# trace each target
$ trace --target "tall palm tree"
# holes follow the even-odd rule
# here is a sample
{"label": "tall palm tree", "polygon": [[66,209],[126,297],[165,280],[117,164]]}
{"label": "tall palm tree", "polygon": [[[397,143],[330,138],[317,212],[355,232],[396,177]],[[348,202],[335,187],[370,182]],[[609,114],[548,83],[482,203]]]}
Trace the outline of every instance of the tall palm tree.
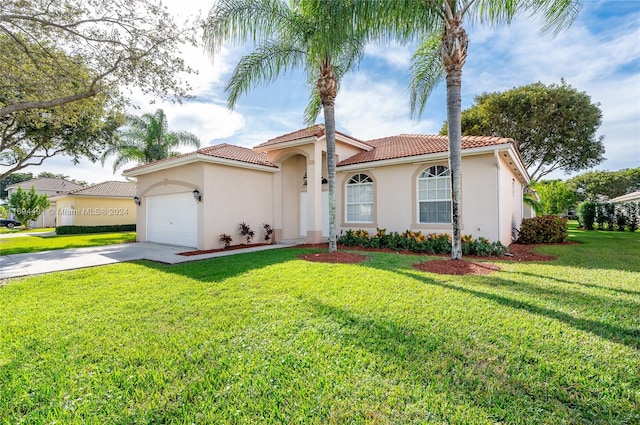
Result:
{"label": "tall palm tree", "polygon": [[466,60],[469,39],[462,23],[467,20],[494,25],[510,22],[518,12],[527,12],[533,15],[542,15],[544,22],[542,31],[552,31],[556,33],[572,24],[581,6],[577,0],[397,0],[392,2],[376,1],[363,1],[361,5],[363,13],[356,13],[355,17],[364,16],[364,25],[377,21],[381,23],[377,27],[381,32],[388,31],[403,39],[418,37],[420,41],[411,63],[412,78],[410,84],[412,115],[420,116],[431,92],[444,76],[446,80],[448,134],[452,192],[452,259],[462,258],[460,225],[461,211],[461,101],[462,70]]}
{"label": "tall palm tree", "polygon": [[365,36],[352,24],[353,2],[316,0],[220,0],[211,10],[204,26],[204,39],[207,50],[214,58],[223,43],[229,41],[243,42],[252,41],[256,50],[241,58],[226,87],[229,107],[233,109],[239,97],[254,86],[272,82],[281,75],[297,68],[302,68],[306,74],[311,91],[309,104],[305,111],[305,123],[314,123],[322,108],[324,115],[325,133],[327,148],[327,168],[329,204],[329,252],[336,251],[335,204],[335,113],[334,106],[341,79],[345,73],[361,60],[365,45]]}
{"label": "tall palm tree", "polygon": [[136,162],[140,164],[144,164],[167,158],[179,154],[172,149],[182,146],[200,147],[200,141],[198,137],[188,131],[169,131],[166,116],[162,109],[158,109],[154,114],[146,113],[139,117],[134,115],[127,115],[125,127],[119,133],[118,143],[104,151],[101,157],[103,167],[107,158],[115,155],[116,159],[113,165],[113,172],[128,162]]}

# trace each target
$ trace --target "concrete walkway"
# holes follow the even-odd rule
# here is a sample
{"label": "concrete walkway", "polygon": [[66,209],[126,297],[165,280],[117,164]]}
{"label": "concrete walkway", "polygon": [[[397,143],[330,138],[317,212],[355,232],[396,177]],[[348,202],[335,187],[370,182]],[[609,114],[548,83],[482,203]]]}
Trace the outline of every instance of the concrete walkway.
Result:
{"label": "concrete walkway", "polygon": [[0,234],[0,239],[7,238],[25,237],[46,236],[44,237],[51,236],[56,236],[56,232],[54,231],[51,231],[47,232],[41,232],[9,233],[4,233]]}
{"label": "concrete walkway", "polygon": [[90,267],[142,259],[173,264],[231,255],[293,246],[293,243],[281,243],[250,248],[226,251],[190,256],[177,255],[178,253],[191,250],[191,248],[151,243],[138,242],[103,246],[48,251],[34,253],[7,255],[0,256],[0,279],[4,279],[67,270]]}

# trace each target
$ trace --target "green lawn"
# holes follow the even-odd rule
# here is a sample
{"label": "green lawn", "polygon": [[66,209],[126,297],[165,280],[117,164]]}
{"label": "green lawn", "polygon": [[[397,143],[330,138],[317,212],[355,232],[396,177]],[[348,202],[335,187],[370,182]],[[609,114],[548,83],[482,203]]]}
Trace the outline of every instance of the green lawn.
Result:
{"label": "green lawn", "polygon": [[417,272],[410,264],[430,258],[368,252],[369,260],[357,265],[320,264],[297,260],[296,255],[310,250],[280,249],[170,266],[146,262],[128,263],[13,280],[0,289],[0,423],[128,424],[132,423],[263,424],[638,424],[640,415],[640,234],[612,232],[572,232],[572,238],[583,244],[545,247],[539,251],[559,256],[555,262],[499,264],[504,270],[488,276],[458,277]]}
{"label": "green lawn", "polygon": [[0,253],[3,255],[8,255],[62,249],[98,246],[130,242],[134,242],[136,237],[136,232],[119,232],[115,233],[93,234],[53,236],[28,236],[16,238],[0,238]]}
{"label": "green lawn", "polygon": [[0,227],[0,234],[4,234],[25,233],[34,233],[51,232],[55,232],[56,228],[55,227],[51,228],[38,228],[26,229],[22,227],[14,228],[10,229],[5,227]]}

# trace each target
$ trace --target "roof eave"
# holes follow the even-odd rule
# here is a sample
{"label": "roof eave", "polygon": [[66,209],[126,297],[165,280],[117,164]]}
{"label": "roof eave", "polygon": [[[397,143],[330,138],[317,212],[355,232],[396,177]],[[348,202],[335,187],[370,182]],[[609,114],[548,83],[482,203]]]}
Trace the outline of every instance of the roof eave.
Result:
{"label": "roof eave", "polygon": [[319,139],[316,135],[299,139],[267,145],[262,146],[258,145],[253,148],[254,151],[259,152],[266,152],[304,145],[314,143]]}
{"label": "roof eave", "polygon": [[215,164],[233,166],[241,168],[263,171],[274,172],[278,171],[278,168],[270,166],[223,158],[202,154],[195,154],[177,158],[171,161],[167,161],[160,163],[139,168],[125,171],[122,176],[129,177],[135,177],[147,174],[194,163],[199,162],[211,163]]}
{"label": "roof eave", "polygon": [[[445,159],[449,159],[449,151],[409,156],[382,160],[365,162],[354,164],[350,164],[336,167],[338,171],[351,171],[363,169],[370,169],[375,167],[384,166],[404,164],[419,164],[429,162],[436,160]],[[462,157],[491,153],[495,151],[497,147],[501,150],[507,149],[512,145],[505,142],[505,144],[485,146],[476,148],[462,149]]]}

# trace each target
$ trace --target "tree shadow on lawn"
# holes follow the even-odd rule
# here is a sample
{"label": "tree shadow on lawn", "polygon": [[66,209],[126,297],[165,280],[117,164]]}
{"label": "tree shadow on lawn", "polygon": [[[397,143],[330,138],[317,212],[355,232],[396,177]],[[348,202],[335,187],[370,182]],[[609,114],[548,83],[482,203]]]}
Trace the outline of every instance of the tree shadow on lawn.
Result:
{"label": "tree shadow on lawn", "polygon": [[575,280],[571,280],[561,279],[553,276],[542,274],[528,272],[518,271],[507,271],[503,270],[502,269],[503,273],[507,273],[545,279],[567,284],[580,286],[588,288],[596,289],[626,294],[634,296],[640,296],[640,291],[629,290],[620,288],[613,287],[594,284],[586,283]]}
{"label": "tree shadow on lawn", "polygon": [[[344,344],[353,345],[382,358],[381,364],[376,365],[384,376],[388,369],[404,375],[411,386],[416,385],[439,401],[442,411],[427,412],[437,417],[431,419],[444,422],[453,411],[465,411],[477,419],[478,410],[486,413],[491,422],[501,423],[507,420],[531,420],[527,411],[536,411],[542,414],[535,419],[543,421],[544,417],[559,419],[558,413],[563,412],[569,417],[587,419],[596,410],[606,411],[611,407],[606,405],[607,401],[594,399],[589,393],[599,389],[590,387],[574,392],[570,389],[572,384],[562,370],[545,370],[544,382],[535,380],[535,373],[528,376],[536,366],[521,359],[523,354],[514,357],[507,353],[496,353],[497,348],[489,341],[456,334],[445,327],[423,327],[414,329],[402,326],[385,318],[360,315],[341,307],[327,304],[316,299],[304,301],[320,314],[338,323],[345,336]],[[455,285],[444,285],[423,277],[425,283],[456,289]],[[408,397],[415,400],[415,396],[409,392]],[[629,412],[618,412],[624,416]],[[601,401],[602,407],[596,406]],[[554,382],[559,386],[554,388]]]}
{"label": "tree shadow on lawn", "polygon": [[136,261],[137,264],[141,264],[152,269],[160,270],[166,273],[170,273],[205,282],[218,282],[259,269],[264,268],[289,261],[297,260],[296,255],[304,250],[294,252],[288,249],[275,249],[248,253],[239,253],[227,256],[208,259],[191,261],[172,265],[145,260]]}
{"label": "tree shadow on lawn", "polygon": [[[563,322],[576,329],[588,332],[613,342],[623,344],[635,349],[640,349],[640,328],[626,328],[595,320],[574,317],[569,314],[536,305],[532,303],[499,295],[468,288],[451,283],[440,282],[426,277],[400,270],[394,271],[409,278],[417,279],[429,285],[434,285],[480,297],[507,307],[517,309]],[[501,286],[511,288],[519,292],[538,293],[538,291],[526,290],[520,290],[525,283],[501,279],[493,275],[489,277],[482,277],[486,286]],[[637,303],[624,301],[628,306],[615,306],[620,308],[621,314],[634,315],[637,310]],[[620,300],[601,299],[597,297],[590,297],[601,303],[606,300],[608,304],[607,309],[612,310],[612,304],[620,304]],[[588,308],[589,301],[576,301],[577,295],[561,298],[566,303],[567,298]],[[542,292],[550,293],[555,291],[542,290]]]}

